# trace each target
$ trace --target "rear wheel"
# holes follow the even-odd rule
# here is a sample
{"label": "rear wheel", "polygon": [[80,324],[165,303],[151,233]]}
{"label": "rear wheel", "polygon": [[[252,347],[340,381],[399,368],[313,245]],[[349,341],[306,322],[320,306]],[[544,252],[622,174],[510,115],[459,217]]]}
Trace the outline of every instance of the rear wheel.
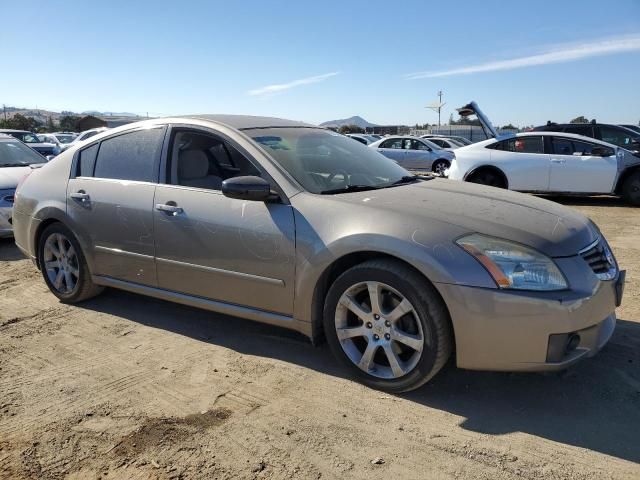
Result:
{"label": "rear wheel", "polygon": [[447,170],[450,166],[450,162],[446,160],[442,159],[435,161],[432,166],[432,171],[437,174],[441,176],[443,176],[446,169]]}
{"label": "rear wheel", "polygon": [[624,200],[628,203],[635,206],[640,206],[640,169],[630,175],[625,181],[622,188],[622,195]]}
{"label": "rear wheel", "polygon": [[77,303],[97,295],[102,292],[103,288],[94,284],[91,279],[90,273],[78,242],[72,232],[61,223],[55,223],[45,228],[40,237],[38,252],[38,259],[45,282],[53,294],[65,303]]}
{"label": "rear wheel", "polygon": [[392,392],[408,391],[419,387],[432,378],[445,364],[452,350],[452,335],[448,313],[443,302],[432,285],[416,272],[396,261],[384,260],[372,260],[353,267],[341,275],[331,287],[325,301],[324,318],[324,327],[328,342],[335,356],[344,363],[359,380],[371,387]]}
{"label": "rear wheel", "polygon": [[482,169],[473,173],[467,180],[468,182],[486,185],[491,186],[498,188],[507,188],[506,182],[503,176],[498,172],[494,170],[488,169]]}

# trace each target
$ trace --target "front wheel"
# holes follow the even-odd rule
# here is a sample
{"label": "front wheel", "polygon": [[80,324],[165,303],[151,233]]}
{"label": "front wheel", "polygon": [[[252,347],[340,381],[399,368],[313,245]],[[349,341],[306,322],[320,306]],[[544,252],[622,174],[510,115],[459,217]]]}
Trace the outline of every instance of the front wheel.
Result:
{"label": "front wheel", "polygon": [[440,176],[444,176],[445,171],[449,168],[450,168],[450,162],[446,160],[440,159],[442,160],[437,160],[433,163],[432,168],[432,172],[433,172]]}
{"label": "front wheel", "polygon": [[328,342],[335,356],[345,364],[357,378],[371,387],[392,392],[401,392],[416,389],[428,381],[443,367],[450,355],[453,343],[449,316],[446,307],[434,287],[418,273],[397,261],[387,260],[372,260],[353,267],[341,275],[330,288],[325,302],[324,315],[324,327]]}
{"label": "front wheel", "polygon": [[635,206],[640,206],[640,170],[631,174],[625,181],[622,188],[622,195],[624,200],[628,203]]}

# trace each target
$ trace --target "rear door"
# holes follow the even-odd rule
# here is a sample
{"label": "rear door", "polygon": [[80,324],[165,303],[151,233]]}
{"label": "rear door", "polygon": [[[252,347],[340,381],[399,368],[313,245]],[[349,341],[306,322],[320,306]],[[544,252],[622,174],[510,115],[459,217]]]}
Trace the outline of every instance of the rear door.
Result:
{"label": "rear door", "polygon": [[550,172],[549,155],[545,153],[542,136],[521,136],[509,138],[495,143],[488,147],[491,152],[491,163],[502,170],[506,174],[509,184],[509,189],[524,191],[547,191],[549,187],[549,178]]}
{"label": "rear door", "polygon": [[160,126],[125,132],[92,144],[78,152],[74,165],[75,171],[67,186],[67,212],[73,223],[73,228],[80,240],[86,255],[90,256],[94,275],[100,275],[151,286],[157,286],[154,255],[153,202],[158,176],[160,158],[165,132],[165,126]]}
{"label": "rear door", "polygon": [[[617,171],[617,158],[614,150],[603,146],[586,141],[581,141],[566,137],[550,136],[548,140],[551,155],[550,190],[558,192],[589,193],[610,193],[613,189]],[[592,155],[593,147],[600,147],[610,151],[610,156]]]}

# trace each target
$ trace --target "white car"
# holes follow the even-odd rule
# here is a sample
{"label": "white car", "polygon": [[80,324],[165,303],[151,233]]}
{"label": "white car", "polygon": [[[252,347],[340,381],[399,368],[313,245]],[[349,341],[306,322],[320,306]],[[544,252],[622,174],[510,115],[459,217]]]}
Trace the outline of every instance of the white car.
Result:
{"label": "white car", "polygon": [[435,138],[439,138],[452,140],[462,146],[470,145],[475,143],[464,137],[453,135],[431,134],[421,135],[421,138],[425,138],[431,140]]}
{"label": "white car", "polygon": [[38,134],[38,137],[44,142],[55,144],[58,148],[60,152],[65,150],[70,147],[76,137],[72,134],[64,133],[54,133],[50,134],[47,133],[43,134]]}
{"label": "white car", "polygon": [[[634,205],[640,205],[640,158],[630,151],[612,144],[584,136],[560,132],[535,131],[488,139],[456,150],[455,159],[445,174],[449,179],[465,181],[525,192],[592,195],[597,194],[611,194],[623,196],[626,201]],[[478,116],[486,130],[495,135],[495,130],[481,112]],[[478,105],[471,104],[475,110]]]}
{"label": "white car", "polygon": [[452,161],[455,157],[455,153],[443,149],[428,140],[411,136],[391,136],[368,145],[387,157],[395,161],[401,166],[408,170],[421,171],[431,171],[441,175],[450,167]]}
{"label": "white car", "polygon": [[82,132],[71,142],[67,148],[70,148],[104,131],[108,130],[108,127],[100,127],[97,128],[86,130]]}
{"label": "white car", "polygon": [[12,221],[13,206],[15,190],[19,182],[27,176],[31,169],[45,164],[47,160],[41,155],[32,149],[28,147],[21,141],[10,135],[0,133],[0,238],[13,236]]}
{"label": "white car", "polygon": [[368,145],[378,140],[379,139],[370,136],[366,134],[347,134],[345,135],[349,137],[364,144],[364,145]]}
{"label": "white car", "polygon": [[454,150],[465,145],[460,143],[450,138],[444,137],[438,137],[422,136],[421,138],[425,139],[437,145],[441,148],[447,150]]}

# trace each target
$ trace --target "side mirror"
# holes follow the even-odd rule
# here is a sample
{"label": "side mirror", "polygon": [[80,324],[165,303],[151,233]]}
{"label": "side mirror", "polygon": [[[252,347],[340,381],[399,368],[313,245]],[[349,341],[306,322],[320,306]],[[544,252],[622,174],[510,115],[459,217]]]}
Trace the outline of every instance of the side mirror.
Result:
{"label": "side mirror", "polygon": [[597,147],[593,147],[591,153],[592,156],[607,157],[615,155],[615,152],[609,148],[605,147],[601,147],[599,146]]}
{"label": "side mirror", "polygon": [[260,177],[254,176],[240,176],[227,179],[222,182],[222,192],[226,197],[243,200],[254,201],[266,201],[274,198],[269,182]]}

